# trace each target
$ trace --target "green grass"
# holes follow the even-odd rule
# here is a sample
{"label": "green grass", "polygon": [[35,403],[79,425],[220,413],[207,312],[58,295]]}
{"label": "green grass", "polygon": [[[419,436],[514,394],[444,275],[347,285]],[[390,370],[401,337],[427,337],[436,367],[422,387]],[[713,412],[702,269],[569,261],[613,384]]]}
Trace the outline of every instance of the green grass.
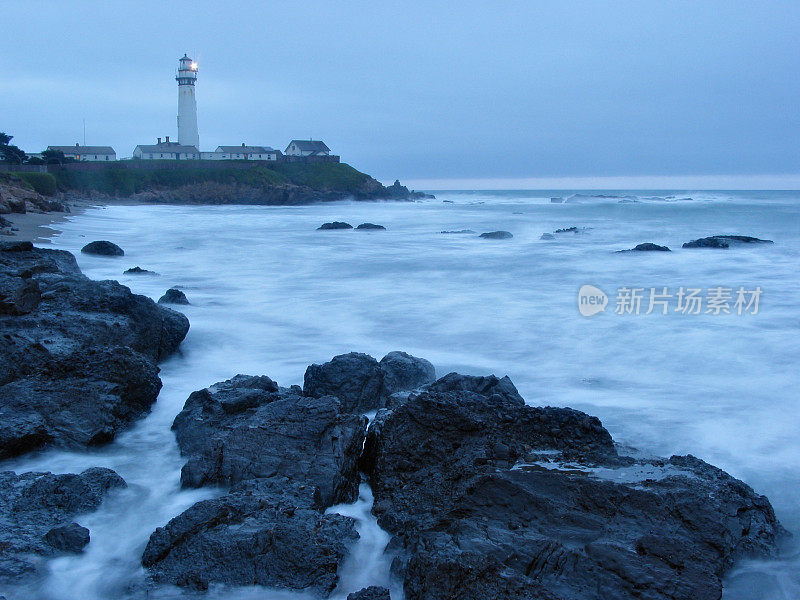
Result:
{"label": "green grass", "polygon": [[369,177],[344,163],[285,163],[249,168],[237,168],[236,163],[221,167],[217,161],[205,168],[199,163],[197,167],[178,167],[170,169],[153,170],[126,168],[122,165],[111,165],[106,169],[90,172],[65,170],[47,174],[30,173],[26,175],[54,175],[59,190],[96,191],[112,195],[127,196],[151,189],[173,189],[187,185],[209,182],[239,184],[258,187],[292,184],[310,187],[316,190],[331,190],[343,192],[355,192]]}
{"label": "green grass", "polygon": [[2,172],[0,175],[0,182],[16,184],[35,191],[40,194],[47,196],[51,196],[55,194],[57,190],[57,184],[56,179],[51,173],[29,172],[18,172],[10,173]]}

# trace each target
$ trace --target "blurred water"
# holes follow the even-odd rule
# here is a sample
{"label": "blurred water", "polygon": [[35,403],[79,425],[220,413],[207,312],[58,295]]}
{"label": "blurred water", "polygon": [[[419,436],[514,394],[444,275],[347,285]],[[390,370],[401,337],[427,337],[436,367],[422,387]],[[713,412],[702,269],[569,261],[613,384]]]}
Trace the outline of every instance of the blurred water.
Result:
{"label": "blurred water", "polygon": [[[95,279],[115,279],[156,300],[169,286],[181,286],[192,304],[184,309],[193,325],[180,354],[161,365],[164,387],[152,414],[108,447],[93,453],[46,452],[1,465],[16,470],[76,471],[95,464],[115,468],[132,486],[109,500],[99,512],[79,520],[92,531],[92,541],[83,557],[54,559],[40,598],[122,598],[143,574],[138,562],[150,532],[209,491],[179,492],[180,459],[169,425],[190,392],[239,373],[267,374],[282,385],[301,384],[305,366],[354,349],[379,357],[396,348],[430,359],[440,375],[450,371],[508,374],[531,404],[571,406],[599,416],[616,440],[653,454],[692,453],[731,472],[770,497],[784,525],[800,536],[800,409],[798,399],[800,344],[800,194],[773,192],[748,193],[620,192],[639,200],[585,196],[551,204],[549,196],[571,196],[562,192],[447,192],[423,203],[346,203],[301,207],[244,207],[115,206],[91,210],[66,222],[52,246],[76,252],[83,272]],[[618,287],[721,287],[763,288],[758,315],[613,315],[614,296]],[[800,551],[793,541],[780,561],[744,563],[729,575],[725,600],[759,597],[772,600],[800,598]],[[681,243],[711,234],[741,234],[773,239],[775,245],[714,250],[682,250]],[[595,284],[611,296],[612,308],[588,319],[577,313],[577,289],[584,284]],[[379,560],[366,569],[346,568],[342,589],[385,581],[387,563]],[[359,515],[365,547],[381,548],[386,541],[368,519],[369,496],[349,509]],[[93,239],[110,239],[126,249],[124,259],[79,255],[79,248]],[[319,223],[332,220],[381,223],[388,231],[315,231]],[[442,235],[440,230],[511,231],[512,240],[486,241],[471,235]],[[216,589],[209,597],[298,597],[259,590]],[[642,242],[665,244],[675,252],[614,254]],[[539,240],[542,233],[569,226],[589,228],[581,234],[560,234],[555,241]],[[160,273],[159,277],[122,275],[122,270],[136,265]]]}

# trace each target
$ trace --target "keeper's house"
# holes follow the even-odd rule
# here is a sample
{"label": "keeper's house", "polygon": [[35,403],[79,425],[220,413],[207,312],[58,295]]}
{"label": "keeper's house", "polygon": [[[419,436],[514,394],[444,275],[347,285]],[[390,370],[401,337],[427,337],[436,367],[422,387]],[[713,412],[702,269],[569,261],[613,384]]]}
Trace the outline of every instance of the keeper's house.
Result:
{"label": "keeper's house", "polygon": [[282,153],[270,147],[258,146],[249,146],[243,143],[239,146],[218,146],[214,152],[201,152],[201,158],[205,160],[245,160],[268,161],[277,161]]}
{"label": "keeper's house", "polygon": [[168,135],[163,143],[160,137],[155,145],[137,145],[134,150],[133,155],[133,159],[152,160],[197,160],[201,158],[201,152],[194,146],[182,145],[177,142],[171,142]]}
{"label": "keeper's house", "polygon": [[117,160],[115,151],[112,147],[102,146],[82,146],[76,143],[74,146],[48,146],[48,150],[62,152],[66,158],[70,158],[77,161],[104,162]]}
{"label": "keeper's house", "polygon": [[292,140],[287,147],[284,153],[289,156],[301,156],[305,157],[310,156],[326,156],[330,155],[330,150],[324,142],[312,140]]}

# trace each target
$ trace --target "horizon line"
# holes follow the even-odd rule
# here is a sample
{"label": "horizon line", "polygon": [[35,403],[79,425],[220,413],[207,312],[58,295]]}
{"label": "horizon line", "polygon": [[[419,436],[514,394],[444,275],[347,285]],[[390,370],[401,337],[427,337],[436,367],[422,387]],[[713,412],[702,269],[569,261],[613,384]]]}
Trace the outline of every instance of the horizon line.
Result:
{"label": "horizon line", "polygon": [[[800,174],[786,174],[734,175],[727,174],[711,175],[663,175],[607,176],[487,178],[410,178],[400,181],[410,189],[425,190],[559,190],[687,190],[710,191],[800,191]],[[386,185],[390,185],[393,181],[386,180]]]}

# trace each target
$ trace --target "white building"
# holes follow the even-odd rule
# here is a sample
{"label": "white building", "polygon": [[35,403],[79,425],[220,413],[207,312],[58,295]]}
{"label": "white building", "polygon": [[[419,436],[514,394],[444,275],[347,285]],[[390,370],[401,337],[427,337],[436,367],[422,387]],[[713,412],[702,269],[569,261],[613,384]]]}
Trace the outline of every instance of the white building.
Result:
{"label": "white building", "polygon": [[185,54],[179,61],[179,67],[176,77],[179,91],[178,100],[178,114],[177,118],[178,132],[178,143],[185,146],[193,146],[199,149],[199,136],[197,120],[197,107],[195,93],[195,85],[197,78],[198,65]]}
{"label": "white building", "polygon": [[47,150],[58,151],[62,152],[66,158],[71,158],[80,161],[89,161],[93,162],[106,161],[116,161],[116,153],[112,147],[102,146],[82,146],[76,143],[74,146],[48,146]]}
{"label": "white building", "polygon": [[215,152],[201,152],[201,158],[205,160],[249,160],[276,161],[281,153],[281,152],[270,147],[258,146],[249,146],[243,143],[239,146],[218,146]]}
{"label": "white building", "polygon": [[178,142],[170,142],[168,135],[163,143],[159,137],[157,144],[151,145],[137,145],[133,153],[134,158],[146,160],[197,160],[201,158],[201,154],[196,146],[183,145]]}
{"label": "white building", "polygon": [[325,156],[330,155],[330,150],[324,142],[312,140],[292,140],[287,147],[284,154],[291,156]]}

